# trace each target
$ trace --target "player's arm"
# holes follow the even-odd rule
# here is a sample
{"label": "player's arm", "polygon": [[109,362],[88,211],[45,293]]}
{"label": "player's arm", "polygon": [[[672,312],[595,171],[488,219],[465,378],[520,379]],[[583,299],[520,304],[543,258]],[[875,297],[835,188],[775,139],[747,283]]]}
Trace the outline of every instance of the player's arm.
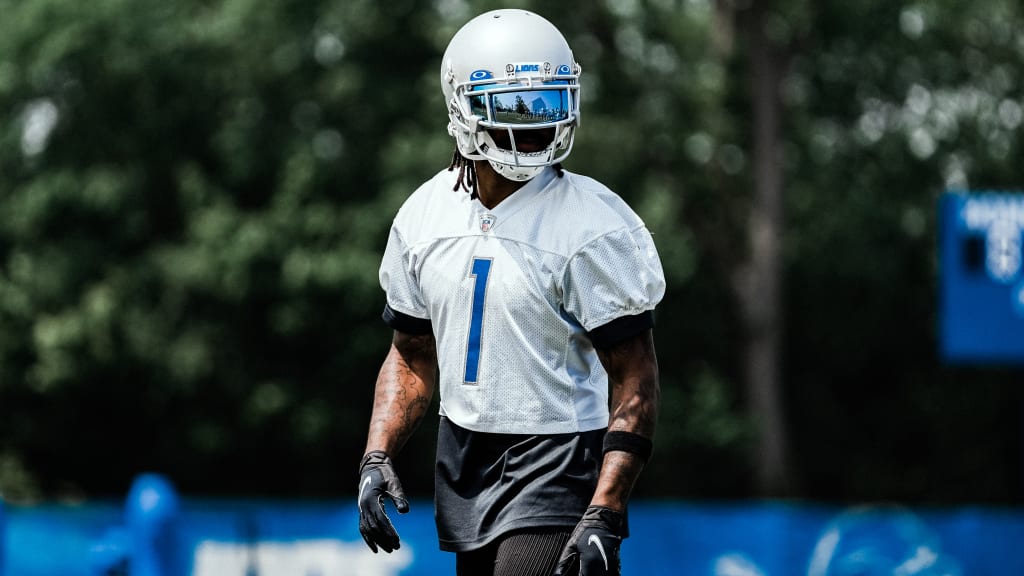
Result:
{"label": "player's arm", "polygon": [[590,504],[621,511],[625,510],[633,487],[646,461],[653,437],[658,413],[660,392],[658,366],[652,332],[648,329],[636,335],[606,347],[597,349],[598,356],[609,376],[610,394],[610,415],[608,433],[615,441],[607,443],[597,488]]}
{"label": "player's arm", "polygon": [[626,536],[625,512],[631,491],[650,453],[658,410],[659,395],[658,368],[651,329],[646,328],[636,334],[610,344],[595,346],[600,360],[609,375],[610,389],[610,419],[604,447],[604,456],[596,490],[584,515],[574,530],[557,563],[555,575],[580,574],[587,576],[618,576],[620,572],[619,547],[622,538]]}
{"label": "player's arm", "polygon": [[390,349],[379,372],[376,383],[373,407],[365,452],[380,451],[393,456],[401,449],[414,431],[430,405],[434,391],[437,368],[436,345],[432,334],[416,335],[395,331]]}
{"label": "player's arm", "polygon": [[360,468],[358,503],[360,515],[359,532],[374,553],[380,548],[389,553],[400,547],[400,539],[386,512],[385,501],[390,499],[399,513],[409,511],[409,505],[390,457],[402,448],[419,423],[430,404],[434,389],[437,365],[435,340],[432,334],[411,334],[395,330],[391,346],[378,375],[366,449]]}

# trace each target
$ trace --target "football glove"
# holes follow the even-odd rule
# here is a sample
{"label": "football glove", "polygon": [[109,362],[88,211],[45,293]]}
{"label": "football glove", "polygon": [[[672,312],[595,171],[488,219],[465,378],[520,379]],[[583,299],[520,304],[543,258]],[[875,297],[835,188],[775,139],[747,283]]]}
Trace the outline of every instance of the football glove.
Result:
{"label": "football glove", "polygon": [[[622,513],[605,507],[592,505],[588,507],[582,518],[575,528],[559,559],[554,576],[566,576],[577,573],[581,576],[620,576],[620,564],[619,551],[622,538],[621,533],[624,518]],[[576,565],[580,566],[578,572],[569,572]]]}
{"label": "football glove", "polygon": [[361,462],[358,498],[360,533],[372,551],[377,554],[378,547],[388,553],[400,548],[400,539],[385,510],[385,498],[390,499],[398,513],[408,513],[409,505],[390,458],[383,451],[371,451],[364,456]]}

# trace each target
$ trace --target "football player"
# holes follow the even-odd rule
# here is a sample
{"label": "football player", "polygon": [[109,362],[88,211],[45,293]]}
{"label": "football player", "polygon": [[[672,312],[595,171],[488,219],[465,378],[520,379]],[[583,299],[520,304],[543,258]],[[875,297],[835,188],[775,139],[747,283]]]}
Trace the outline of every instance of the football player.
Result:
{"label": "football player", "polygon": [[561,32],[542,16],[523,10],[495,10],[472,19],[454,35],[442,59],[440,80],[456,150],[451,164],[417,189],[406,201],[394,219],[378,276],[387,298],[383,318],[394,331],[392,344],[379,373],[359,487],[360,530],[370,549],[391,552],[401,544],[384,506],[389,500],[400,513],[409,509],[392,461],[423,417],[437,388],[441,397],[435,472],[435,513],[441,549],[455,552],[458,576],[581,574],[587,576],[619,574],[619,543],[628,535],[627,506],[632,487],[651,453],[659,399],[658,368],[652,335],[653,311],[664,294],[665,280],[654,242],[643,222],[620,197],[595,180],[563,169],[580,122],[580,67]]}

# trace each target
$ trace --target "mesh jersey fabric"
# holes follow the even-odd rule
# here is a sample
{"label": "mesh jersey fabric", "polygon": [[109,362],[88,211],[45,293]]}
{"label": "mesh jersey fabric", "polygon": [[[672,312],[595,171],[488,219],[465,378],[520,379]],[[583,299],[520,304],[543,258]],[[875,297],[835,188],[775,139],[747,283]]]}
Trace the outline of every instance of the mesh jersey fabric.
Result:
{"label": "mesh jersey fabric", "polygon": [[552,434],[594,430],[608,426],[607,376],[586,333],[617,318],[652,311],[664,295],[665,279],[653,239],[640,218],[617,195],[593,179],[566,171],[561,179],[549,167],[491,210],[465,193],[452,191],[458,174],[444,169],[409,196],[393,222],[379,275],[390,308],[411,317],[430,320],[437,344],[441,413],[463,428],[482,432]]}

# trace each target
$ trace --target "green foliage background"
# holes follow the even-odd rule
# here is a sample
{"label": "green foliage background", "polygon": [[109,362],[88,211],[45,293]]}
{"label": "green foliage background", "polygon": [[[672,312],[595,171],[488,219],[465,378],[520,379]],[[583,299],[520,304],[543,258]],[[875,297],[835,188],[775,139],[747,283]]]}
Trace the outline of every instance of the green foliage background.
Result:
{"label": "green foliage background", "polygon": [[[448,162],[452,148],[437,79],[441,52],[462,22],[500,4],[487,1],[253,0],[0,0],[0,492],[13,500],[121,494],[138,471],[162,470],[188,493],[319,496],[351,493],[368,420],[373,381],[391,335],[378,318],[384,301],[375,276],[392,216],[407,194]],[[786,186],[784,395],[798,496],[812,499],[1019,502],[1022,495],[1022,377],[1012,368],[942,366],[936,351],[936,201],[945,188],[1019,188],[1024,24],[1018,4],[1004,0],[919,2],[778,0],[769,21],[771,36],[790,57],[783,85]],[[741,35],[708,0],[611,0],[604,2],[505,2],[538,11],[564,30],[584,71],[583,125],[567,169],[595,176],[627,198],[654,231],[670,284],[656,333],[664,398],[656,455],[636,491],[648,497],[739,498],[752,497],[751,418],[745,414],[732,274],[742,255],[751,184],[749,67]],[[433,422],[429,420],[397,460],[408,491],[422,496],[432,491]]]}

